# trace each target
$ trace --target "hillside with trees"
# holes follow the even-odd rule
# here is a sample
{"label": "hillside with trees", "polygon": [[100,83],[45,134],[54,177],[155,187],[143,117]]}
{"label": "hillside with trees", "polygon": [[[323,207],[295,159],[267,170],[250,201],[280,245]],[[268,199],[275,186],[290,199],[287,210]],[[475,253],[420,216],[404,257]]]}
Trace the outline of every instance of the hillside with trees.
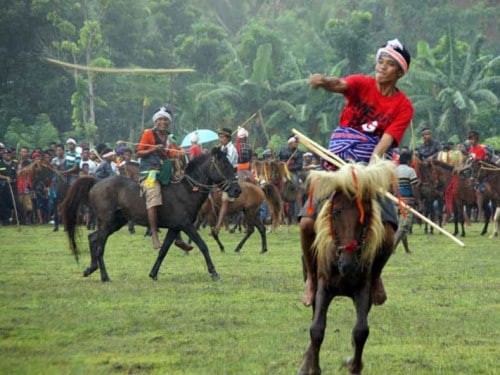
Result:
{"label": "hillside with trees", "polygon": [[[151,115],[163,104],[174,112],[174,133],[179,140],[195,128],[236,127],[247,120],[252,142],[257,148],[281,143],[294,127],[324,143],[336,125],[343,98],[309,89],[307,79],[313,72],[341,76],[357,72],[368,74],[373,73],[375,49],[388,39],[399,38],[412,52],[411,72],[400,81],[400,88],[409,95],[416,109],[413,128],[417,133],[422,123],[429,121],[440,141],[463,139],[470,129],[478,130],[486,138],[499,136],[500,53],[500,7],[495,0],[377,0],[266,0],[53,0],[2,1],[0,16],[0,140],[11,145],[47,146],[49,142],[71,136],[85,143],[115,143],[118,139],[136,141],[144,128],[151,126]],[[72,69],[49,62],[47,58],[67,63],[106,69],[127,68],[131,73],[103,73]],[[195,72],[173,73],[137,73],[137,69],[191,69]],[[411,135],[408,131],[404,141],[408,144]]]}

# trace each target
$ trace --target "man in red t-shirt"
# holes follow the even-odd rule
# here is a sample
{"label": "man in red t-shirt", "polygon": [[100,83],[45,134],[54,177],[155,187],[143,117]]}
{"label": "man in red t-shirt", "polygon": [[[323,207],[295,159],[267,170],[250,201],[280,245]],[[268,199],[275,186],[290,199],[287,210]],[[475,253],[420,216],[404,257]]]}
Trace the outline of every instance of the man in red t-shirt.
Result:
{"label": "man in red t-shirt", "polygon": [[[341,114],[338,128],[334,130],[328,149],[345,160],[353,160],[359,162],[370,162],[374,156],[380,157],[391,153],[391,149],[398,146],[413,116],[413,107],[407,96],[396,87],[397,82],[408,70],[411,58],[409,51],[395,38],[378,49],[376,56],[375,77],[360,75],[352,75],[344,78],[330,77],[319,74],[312,75],[309,80],[310,87],[321,88],[329,92],[343,94],[346,100],[346,105]],[[306,286],[302,302],[307,306],[313,304],[316,288],[314,284],[312,247],[316,234],[314,230],[315,217],[310,215],[303,209],[300,214],[301,243],[303,254],[306,277]],[[376,305],[383,304],[387,298],[380,275],[383,267],[388,259],[381,260],[380,268],[373,271],[372,301]],[[386,225],[387,230],[396,230],[398,225],[397,218],[393,205],[388,202],[381,202],[382,220],[390,225]],[[308,209],[308,202],[302,206]]]}
{"label": "man in red t-shirt", "polygon": [[[486,152],[485,147],[478,143],[480,137],[478,132],[474,131],[470,131],[467,136],[469,143],[470,147],[468,153],[467,164],[471,163],[476,160],[486,160]],[[476,201],[478,208],[478,217],[480,221],[484,218],[483,207],[483,196],[482,191],[484,188],[484,184],[480,184],[475,188],[476,196]]]}
{"label": "man in red t-shirt", "polygon": [[470,131],[468,134],[467,138],[469,142],[470,147],[468,151],[468,162],[476,160],[485,160],[486,158],[486,151],[484,147],[485,146],[480,145],[479,142],[479,133],[475,131]]}

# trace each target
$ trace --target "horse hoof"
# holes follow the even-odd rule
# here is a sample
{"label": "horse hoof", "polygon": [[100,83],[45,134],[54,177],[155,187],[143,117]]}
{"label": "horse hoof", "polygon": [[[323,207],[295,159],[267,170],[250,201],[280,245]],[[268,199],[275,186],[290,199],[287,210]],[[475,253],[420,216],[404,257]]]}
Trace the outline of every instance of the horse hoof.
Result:
{"label": "horse hoof", "polygon": [[215,272],[211,274],[211,277],[213,281],[218,281],[220,280],[220,276]]}
{"label": "horse hoof", "polygon": [[260,254],[264,254],[268,252],[267,251],[269,250],[265,249],[261,251]]}
{"label": "horse hoof", "polygon": [[57,232],[59,230],[56,226],[54,229],[53,227],[53,232]]}
{"label": "horse hoof", "polygon": [[158,279],[157,275],[151,274],[149,276],[152,280],[157,281]]}

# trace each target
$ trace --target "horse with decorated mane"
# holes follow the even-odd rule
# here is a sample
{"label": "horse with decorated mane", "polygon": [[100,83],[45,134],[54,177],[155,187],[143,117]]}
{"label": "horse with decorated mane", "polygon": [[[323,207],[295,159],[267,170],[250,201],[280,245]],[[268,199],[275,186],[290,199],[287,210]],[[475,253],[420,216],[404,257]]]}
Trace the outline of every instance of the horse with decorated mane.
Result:
{"label": "horse with decorated mane", "polygon": [[356,321],[352,331],[353,356],[344,363],[351,373],[360,374],[363,366],[362,359],[363,349],[369,334],[368,315],[373,302],[373,286],[393,251],[393,245],[395,229],[391,224],[382,222],[381,211],[378,201],[380,195],[387,191],[391,183],[395,178],[395,167],[391,161],[381,161],[368,165],[347,163],[335,172],[311,172],[308,182],[310,182],[312,198],[325,202],[317,218],[315,226],[317,235],[314,244],[314,274],[316,289],[313,305],[313,318],[310,330],[310,344],[304,355],[299,374],[320,374],[319,359],[320,348],[324,338],[328,308],[335,296],[347,296],[353,300],[356,311]]}

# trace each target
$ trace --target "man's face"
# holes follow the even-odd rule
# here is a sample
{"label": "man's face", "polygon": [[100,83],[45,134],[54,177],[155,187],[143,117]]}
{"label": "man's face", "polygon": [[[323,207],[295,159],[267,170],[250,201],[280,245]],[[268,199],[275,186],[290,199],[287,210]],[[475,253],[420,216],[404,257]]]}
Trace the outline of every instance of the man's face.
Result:
{"label": "man's face", "polygon": [[76,145],[74,143],[70,142],[69,141],[66,145],[67,147],[70,151],[74,151],[76,147]]}
{"label": "man's face", "polygon": [[88,160],[89,158],[89,150],[83,150],[82,153],[82,160]]}
{"label": "man's face", "polygon": [[432,135],[431,131],[425,131],[422,133],[422,137],[424,141],[425,142],[426,142],[432,139]]}
{"label": "man's face", "polygon": [[382,54],[379,58],[376,64],[375,69],[376,74],[375,76],[378,83],[385,83],[396,82],[402,75],[401,69],[395,59],[389,56]]}
{"label": "man's face", "polygon": [[296,142],[290,142],[289,144],[289,148],[293,150],[294,150],[298,147],[298,143]]}
{"label": "man's face", "polygon": [[64,148],[63,148],[59,146],[59,147],[56,148],[56,156],[60,158],[61,157],[63,156],[64,152]]}
{"label": "man's face", "polygon": [[229,139],[226,135],[220,134],[219,136],[219,140],[222,145],[224,146],[228,144],[229,143]]}
{"label": "man's face", "polygon": [[158,131],[163,132],[167,131],[169,124],[170,126],[170,121],[165,117],[160,117],[155,121],[155,125]]}
{"label": "man's face", "polygon": [[22,159],[27,159],[29,155],[29,151],[28,149],[23,147],[22,149],[21,147],[20,155]]}

